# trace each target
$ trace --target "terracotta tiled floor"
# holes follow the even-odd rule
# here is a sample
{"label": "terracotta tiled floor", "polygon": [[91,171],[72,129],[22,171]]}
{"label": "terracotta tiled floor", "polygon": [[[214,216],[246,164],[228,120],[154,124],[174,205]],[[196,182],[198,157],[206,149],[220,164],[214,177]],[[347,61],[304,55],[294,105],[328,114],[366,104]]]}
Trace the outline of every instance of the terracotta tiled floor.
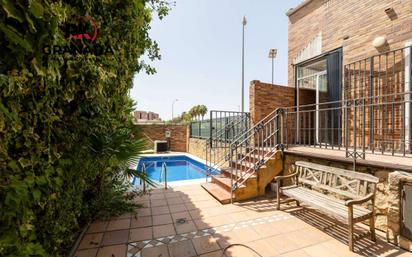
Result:
{"label": "terracotta tiled floor", "polygon": [[[188,257],[192,256],[213,257],[220,257],[225,247],[229,245],[238,243],[247,245],[260,254],[258,255],[244,246],[236,246],[229,248],[226,252],[226,256],[246,257],[251,256],[313,257],[380,256],[412,256],[412,253],[406,252],[386,243],[383,238],[379,238],[378,242],[374,243],[367,238],[362,239],[356,243],[356,253],[349,253],[347,243],[347,227],[314,211],[303,207],[283,206],[284,211],[276,211],[274,200],[265,198],[231,205],[222,205],[212,197],[198,185],[190,185],[167,190],[156,190],[136,200],[143,208],[138,209],[136,215],[126,214],[107,221],[95,221],[88,229],[80,243],[75,256],[80,257]],[[364,228],[358,228],[359,233]]]}

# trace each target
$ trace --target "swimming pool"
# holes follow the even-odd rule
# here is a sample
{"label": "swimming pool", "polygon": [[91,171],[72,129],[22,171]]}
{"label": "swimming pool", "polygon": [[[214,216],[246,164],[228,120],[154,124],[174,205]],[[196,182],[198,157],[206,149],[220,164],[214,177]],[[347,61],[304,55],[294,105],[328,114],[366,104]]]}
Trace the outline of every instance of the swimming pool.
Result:
{"label": "swimming pool", "polygon": [[[187,156],[181,155],[177,156],[158,156],[142,157],[139,162],[136,170],[141,171],[144,163],[147,175],[154,181],[159,183],[164,181],[163,162],[166,166],[167,170],[167,181],[169,182],[190,180],[206,178],[206,165]],[[139,178],[134,178],[132,183],[135,185],[139,183]],[[218,173],[215,171],[211,173]]]}

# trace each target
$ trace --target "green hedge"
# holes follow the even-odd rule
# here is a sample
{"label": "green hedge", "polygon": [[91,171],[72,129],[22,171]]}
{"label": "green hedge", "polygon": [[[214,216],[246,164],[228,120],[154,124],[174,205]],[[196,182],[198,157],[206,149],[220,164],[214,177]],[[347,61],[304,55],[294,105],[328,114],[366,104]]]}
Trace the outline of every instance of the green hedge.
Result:
{"label": "green hedge", "polygon": [[[0,204],[0,256],[61,256],[69,249],[82,226],[96,216],[100,200],[105,199],[104,190],[95,191],[103,186],[116,187],[117,180],[112,177],[119,165],[111,154],[105,154],[103,149],[96,150],[96,141],[130,131],[130,113],[132,106],[129,94],[134,74],[140,71],[155,72],[138,58],[147,52],[151,60],[159,57],[156,43],[149,38],[148,32],[153,10],[161,17],[167,13],[167,4],[159,0],[114,0],[100,1],[78,0],[69,1],[23,0],[0,0],[0,7]],[[67,35],[68,27],[79,24],[81,16],[90,16],[98,27],[97,37],[95,41],[69,39]],[[66,51],[46,51],[48,47],[59,46],[63,49],[69,49],[74,46],[87,49],[81,53]],[[96,44],[110,49],[106,54],[99,54],[94,51]]]}

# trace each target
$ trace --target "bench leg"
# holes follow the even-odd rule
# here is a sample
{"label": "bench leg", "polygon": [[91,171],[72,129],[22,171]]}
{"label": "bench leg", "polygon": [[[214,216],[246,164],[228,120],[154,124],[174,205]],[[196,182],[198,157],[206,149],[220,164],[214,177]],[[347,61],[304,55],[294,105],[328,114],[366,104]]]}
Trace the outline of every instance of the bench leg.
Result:
{"label": "bench leg", "polygon": [[353,214],[353,206],[348,206],[348,221],[349,229],[348,233],[349,239],[349,249],[352,253],[354,250],[354,231]]}
{"label": "bench leg", "polygon": [[276,189],[277,195],[277,205],[276,209],[279,210],[280,210],[280,187],[279,189],[280,185],[280,182],[278,182],[277,185],[277,191]]}
{"label": "bench leg", "polygon": [[354,226],[352,222],[353,221],[350,221],[349,228],[349,249],[352,253],[354,250],[354,237],[353,239]]}
{"label": "bench leg", "polygon": [[299,208],[300,204],[300,203],[297,199],[296,201],[296,204]]}
{"label": "bench leg", "polygon": [[372,216],[369,220],[370,231],[371,235],[371,240],[374,242],[376,242],[375,224],[375,220],[374,215],[373,213]]}

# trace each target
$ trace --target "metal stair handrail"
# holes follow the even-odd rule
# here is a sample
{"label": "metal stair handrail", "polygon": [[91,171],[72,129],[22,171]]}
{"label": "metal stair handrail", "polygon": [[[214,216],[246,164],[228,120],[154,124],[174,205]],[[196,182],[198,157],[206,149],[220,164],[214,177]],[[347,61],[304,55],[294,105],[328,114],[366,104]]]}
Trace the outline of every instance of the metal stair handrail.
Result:
{"label": "metal stair handrail", "polygon": [[[244,133],[240,135],[231,143],[230,150],[230,163],[231,173],[230,177],[231,181],[231,198],[233,201],[233,195],[237,188],[241,186],[256,172],[263,166],[266,160],[274,156],[277,150],[283,147],[283,121],[284,109],[280,108],[277,108]],[[246,149],[245,142],[251,142]],[[247,163],[252,163],[252,165],[247,165]]]}
{"label": "metal stair handrail", "polygon": [[[250,113],[243,113],[238,117],[237,117],[231,121],[222,128],[213,133],[210,134],[210,138],[206,142],[206,158],[207,174],[206,178],[215,170],[219,170],[223,165],[229,161],[230,155],[230,144],[233,140],[238,138],[238,134],[243,134],[249,128],[250,118]],[[239,127],[240,127],[240,131],[232,136],[232,139],[226,137],[227,133],[232,129]],[[232,131],[235,132],[235,130]]]}

